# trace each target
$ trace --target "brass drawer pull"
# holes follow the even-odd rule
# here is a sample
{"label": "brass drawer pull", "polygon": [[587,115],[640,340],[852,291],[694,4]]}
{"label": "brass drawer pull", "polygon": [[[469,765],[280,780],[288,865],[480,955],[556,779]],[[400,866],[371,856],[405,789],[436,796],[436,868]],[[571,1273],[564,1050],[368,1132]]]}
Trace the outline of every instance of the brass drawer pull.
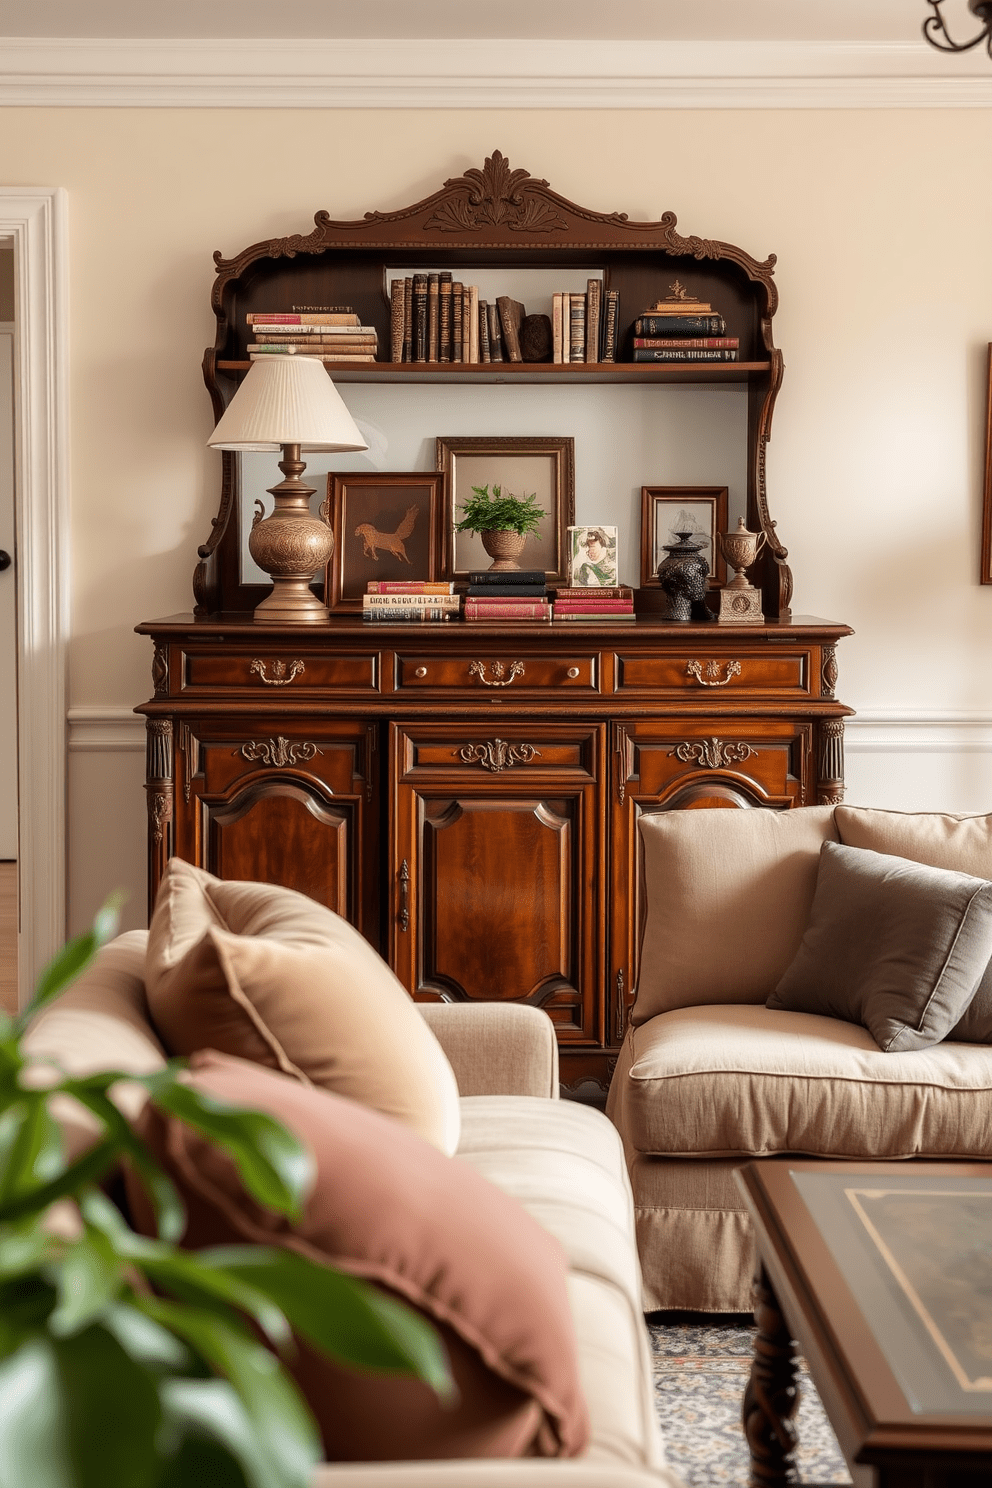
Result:
{"label": "brass drawer pull", "polygon": [[305,666],[302,660],[297,659],[289,663],[289,675],[287,676],[287,662],[275,659],[272,663],[272,676],[266,676],[266,661],[257,658],[250,661],[249,674],[258,674],[264,684],[272,686],[285,686],[290,684],[297,676],[305,671]]}
{"label": "brass drawer pull", "polygon": [[468,670],[470,676],[477,676],[484,685],[491,687],[505,687],[511,685],[515,678],[525,674],[525,665],[521,660],[513,661],[507,669],[502,662],[496,661],[491,664],[492,678],[486,676],[487,664],[478,660],[470,662]]}
{"label": "brass drawer pull", "polygon": [[398,919],[400,931],[404,933],[409,932],[410,916],[409,906],[410,886],[410,872],[408,862],[405,858],[398,873],[399,897],[399,906]]}
{"label": "brass drawer pull", "polygon": [[523,743],[518,745],[510,744],[504,740],[497,738],[484,743],[468,744],[453,752],[456,757],[466,764],[477,763],[494,774],[519,763],[527,764],[540,757],[541,751],[531,744]]}
{"label": "brass drawer pull", "polygon": [[720,663],[712,659],[705,664],[705,678],[703,674],[703,665],[697,660],[691,660],[687,663],[686,675],[695,677],[699,685],[706,687],[717,687],[726,686],[733,678],[741,674],[741,663],[736,660],[728,661],[725,665],[727,674],[721,679],[720,674]]}
{"label": "brass drawer pull", "polygon": [[426,666],[421,665],[416,668],[414,674],[418,678],[423,678],[427,676],[428,670]]}
{"label": "brass drawer pull", "polygon": [[579,677],[580,673],[580,668],[573,666],[568,668],[566,675],[569,679],[575,679]]}

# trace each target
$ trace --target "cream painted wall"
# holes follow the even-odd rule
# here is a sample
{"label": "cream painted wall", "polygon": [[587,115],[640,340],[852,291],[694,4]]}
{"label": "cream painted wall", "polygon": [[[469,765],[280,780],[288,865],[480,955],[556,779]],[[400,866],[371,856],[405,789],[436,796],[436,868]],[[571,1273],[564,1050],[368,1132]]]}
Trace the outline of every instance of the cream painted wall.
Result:
{"label": "cream painted wall", "polygon": [[[340,218],[406,205],[497,148],[574,201],[644,219],[674,208],[682,230],[738,243],[759,258],[775,251],[782,306],[775,324],[787,367],[769,455],[769,501],[795,565],[797,610],[848,621],[858,633],[841,649],[841,697],[861,710],[912,725],[907,739],[850,731],[849,799],[911,808],[986,809],[991,802],[992,665],[988,644],[992,591],[977,584],[985,346],[992,338],[992,196],[987,190],[987,114],[960,110],[787,112],[416,112],[7,109],[0,146],[0,181],[7,185],[62,184],[70,198],[73,620],[69,688],[75,711],[126,709],[149,694],[149,647],[131,628],[140,619],[190,608],[190,574],[215,508],[220,458],[204,448],[212,421],[198,366],[214,328],[209,306],[213,249],[234,253],[256,239],[305,230],[318,207]],[[118,735],[72,751],[70,771],[70,901],[73,926],[119,881],[132,888],[131,922],[142,921],[144,829],[140,749],[123,748]],[[918,733],[929,714],[964,720],[951,735]]]}

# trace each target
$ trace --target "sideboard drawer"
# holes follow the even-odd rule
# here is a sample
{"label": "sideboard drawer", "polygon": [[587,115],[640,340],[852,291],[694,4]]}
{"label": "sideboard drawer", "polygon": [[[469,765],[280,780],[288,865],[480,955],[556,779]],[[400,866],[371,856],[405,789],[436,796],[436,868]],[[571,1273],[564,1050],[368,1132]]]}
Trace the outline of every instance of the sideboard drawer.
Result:
{"label": "sideboard drawer", "polygon": [[599,654],[516,654],[511,650],[494,654],[480,647],[475,655],[428,654],[412,655],[396,654],[395,686],[398,691],[433,690],[459,690],[483,693],[509,689],[516,693],[526,690],[549,689],[590,693],[598,691]]}
{"label": "sideboard drawer", "polygon": [[184,652],[182,672],[184,692],[223,692],[233,689],[274,696],[290,696],[297,692],[315,690],[366,694],[379,692],[379,653],[353,653],[305,648],[291,642],[287,647],[277,652],[255,648],[204,649]]}
{"label": "sideboard drawer", "polygon": [[716,655],[704,649],[674,653],[617,655],[617,690],[622,693],[643,692],[655,695],[690,693],[701,700],[708,695],[751,694],[810,695],[810,658],[807,650],[755,650],[743,646],[726,648]]}

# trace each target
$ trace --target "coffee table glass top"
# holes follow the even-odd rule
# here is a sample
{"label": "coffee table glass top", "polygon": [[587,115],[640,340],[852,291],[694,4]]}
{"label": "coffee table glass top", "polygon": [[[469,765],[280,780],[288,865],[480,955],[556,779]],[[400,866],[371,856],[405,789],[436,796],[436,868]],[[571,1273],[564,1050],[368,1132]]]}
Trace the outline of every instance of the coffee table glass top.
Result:
{"label": "coffee table glass top", "polygon": [[790,1171],[790,1175],[911,1406],[917,1414],[992,1415],[992,1178],[934,1176],[904,1171],[882,1179],[835,1172]]}

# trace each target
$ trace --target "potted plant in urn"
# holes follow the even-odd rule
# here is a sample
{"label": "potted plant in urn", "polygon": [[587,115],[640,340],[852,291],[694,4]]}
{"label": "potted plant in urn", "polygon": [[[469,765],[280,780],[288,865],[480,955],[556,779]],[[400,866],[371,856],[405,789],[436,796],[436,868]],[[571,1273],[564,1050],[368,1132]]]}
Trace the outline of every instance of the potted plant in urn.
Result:
{"label": "potted plant in urn", "polygon": [[548,514],[536,504],[536,493],[517,497],[509,493],[504,494],[502,487],[494,484],[491,495],[488,485],[472,487],[473,495],[459,507],[463,514],[462,520],[456,524],[456,531],[478,532],[487,554],[494,559],[489,571],[517,570],[520,566],[516,560],[522,552],[528,537],[538,531],[541,518]]}

